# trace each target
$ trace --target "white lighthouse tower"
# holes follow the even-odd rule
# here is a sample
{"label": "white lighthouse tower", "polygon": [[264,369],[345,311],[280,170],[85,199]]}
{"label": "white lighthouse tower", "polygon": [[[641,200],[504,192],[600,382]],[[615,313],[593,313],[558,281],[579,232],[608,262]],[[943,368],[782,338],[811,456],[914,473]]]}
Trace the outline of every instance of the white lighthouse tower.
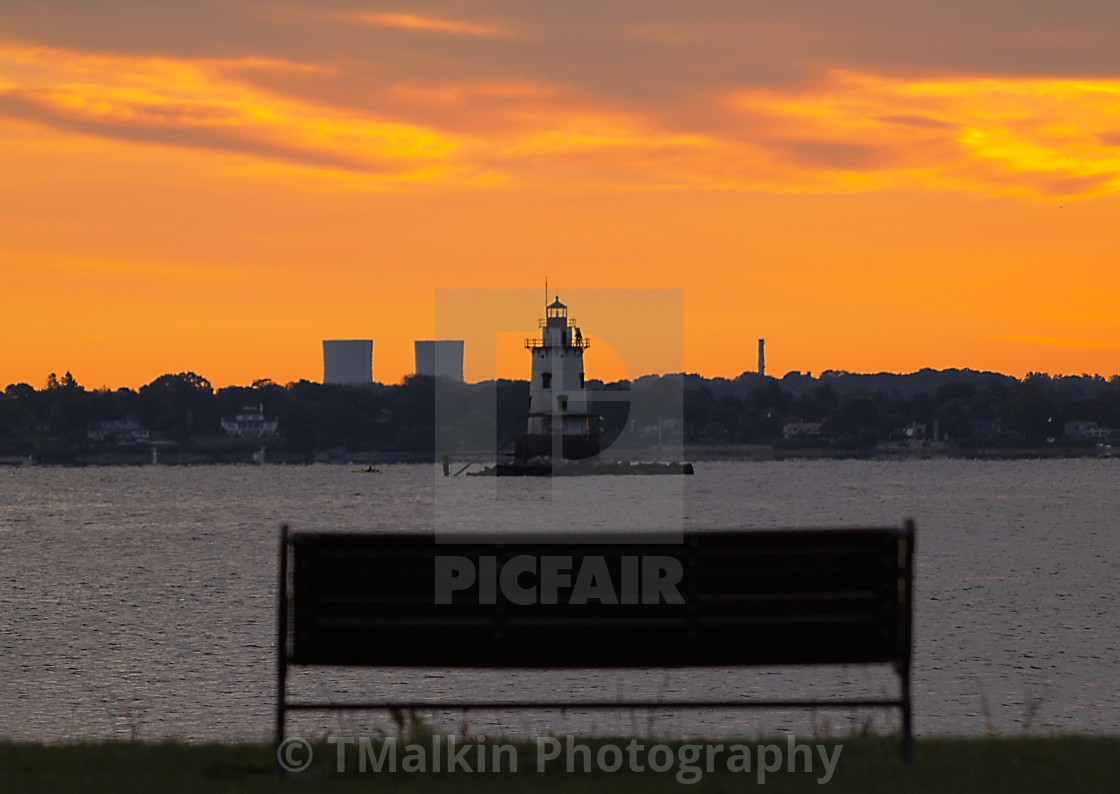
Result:
{"label": "white lighthouse tower", "polygon": [[569,319],[566,306],[557,298],[546,306],[546,317],[540,321],[541,337],[527,339],[525,345],[532,355],[532,376],[530,390],[530,412],[522,417],[515,439],[515,457],[522,461],[540,457],[574,459],[589,458],[600,452],[599,432],[600,417],[588,413],[583,355],[590,344],[573,319]]}

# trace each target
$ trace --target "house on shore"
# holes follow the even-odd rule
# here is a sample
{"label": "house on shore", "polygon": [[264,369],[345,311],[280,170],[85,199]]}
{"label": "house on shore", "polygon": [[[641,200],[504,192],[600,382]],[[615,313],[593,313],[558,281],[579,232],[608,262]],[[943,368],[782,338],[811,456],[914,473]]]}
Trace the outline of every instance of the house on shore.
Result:
{"label": "house on shore", "polygon": [[221,427],[227,436],[257,438],[269,437],[278,435],[278,419],[274,417],[265,417],[262,404],[257,406],[245,406],[233,417],[221,417]]}

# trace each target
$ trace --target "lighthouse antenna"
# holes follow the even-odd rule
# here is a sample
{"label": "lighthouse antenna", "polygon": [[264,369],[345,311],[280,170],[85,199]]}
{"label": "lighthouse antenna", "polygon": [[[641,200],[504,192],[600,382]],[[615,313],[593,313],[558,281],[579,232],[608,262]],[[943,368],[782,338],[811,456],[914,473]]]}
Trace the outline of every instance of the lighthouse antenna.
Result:
{"label": "lighthouse antenna", "polygon": [[548,304],[548,281],[546,275],[545,280],[545,292],[544,290],[545,303],[546,309]]}

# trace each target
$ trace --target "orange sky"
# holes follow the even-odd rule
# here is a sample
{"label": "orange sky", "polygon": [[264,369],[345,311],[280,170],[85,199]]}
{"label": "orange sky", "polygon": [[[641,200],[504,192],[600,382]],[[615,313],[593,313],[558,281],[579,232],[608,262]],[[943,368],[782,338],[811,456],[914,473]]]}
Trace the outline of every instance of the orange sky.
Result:
{"label": "orange sky", "polygon": [[[1120,374],[1120,4],[1028,1],[965,4],[846,2],[660,3],[135,3],[5,3],[0,10],[0,384],[24,381],[40,388],[48,373],[69,371],[87,388],[143,385],[163,373],[192,370],[220,385],[322,378],[321,339],[373,338],[375,379],[393,383],[412,370],[412,343],[450,325],[435,315],[439,290],[542,290],[545,276],[593,339],[587,374],[607,380],[681,368],[701,375],[733,377],[755,367],[756,339],[766,337],[768,373],[969,367],[1007,372]],[[684,303],[681,342],[623,355],[617,320],[648,327],[643,290],[679,290]],[[466,346],[467,378],[526,377],[530,366],[515,330],[493,339],[499,355]],[[533,334],[541,307],[529,303],[501,325]]]}

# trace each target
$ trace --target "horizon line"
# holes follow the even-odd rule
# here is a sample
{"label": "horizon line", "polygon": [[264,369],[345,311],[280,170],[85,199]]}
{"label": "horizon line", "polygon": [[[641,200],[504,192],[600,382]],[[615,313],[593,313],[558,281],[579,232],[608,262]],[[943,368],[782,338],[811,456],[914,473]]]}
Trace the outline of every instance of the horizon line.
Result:
{"label": "horizon line", "polygon": [[[814,375],[812,371],[789,370],[780,377],[747,369],[735,376],[705,376],[695,372],[682,371],[662,373],[651,373],[610,381],[597,378],[587,378],[587,384],[598,383],[607,386],[622,383],[632,383],[649,378],[696,378],[707,381],[735,381],[747,378],[758,378],[782,381],[793,376],[817,380],[848,377],[874,377],[887,376],[904,378],[926,373],[969,373],[993,376],[1024,382],[1034,377],[1042,377],[1054,380],[1077,378],[1099,380],[1109,383],[1120,380],[1120,373],[1105,374],[1084,372],[1075,374],[1029,371],[1021,377],[1003,372],[962,367],[940,368],[924,367],[909,372],[896,372],[884,370],[873,372],[860,372],[836,369],[825,369]],[[321,380],[300,379],[280,382],[267,378],[257,378],[247,384],[232,383],[216,386],[207,378],[192,370],[182,370],[178,372],[164,372],[138,387],[101,385],[97,387],[86,387],[74,380],[74,385],[86,391],[101,391],[138,390],[165,376],[192,374],[202,378],[216,391],[231,388],[255,388],[256,381],[283,388],[302,383],[331,386],[388,387],[402,385],[406,380],[417,377],[444,377],[408,373],[395,383],[375,380],[347,383],[325,383]],[[495,377],[477,380],[451,379],[465,385],[477,385],[502,381],[529,383],[529,378]],[[44,384],[40,389],[24,381],[12,381],[4,387],[5,394],[14,386],[26,385],[37,392],[49,390],[51,386]],[[58,374],[52,371],[47,377],[48,384],[52,377],[58,380]]]}

